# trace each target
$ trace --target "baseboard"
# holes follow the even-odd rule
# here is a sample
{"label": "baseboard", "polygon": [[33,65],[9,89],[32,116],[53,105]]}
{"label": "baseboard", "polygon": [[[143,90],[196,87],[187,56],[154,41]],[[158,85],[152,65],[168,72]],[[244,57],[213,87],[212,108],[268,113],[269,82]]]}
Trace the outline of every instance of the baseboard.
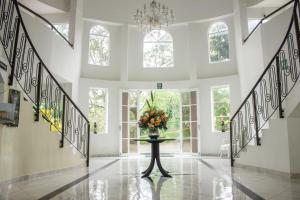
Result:
{"label": "baseboard", "polygon": [[290,176],[290,178],[295,179],[300,179],[300,173],[291,173]]}
{"label": "baseboard", "polygon": [[96,154],[94,155],[90,155],[91,158],[104,157],[118,157],[121,155],[117,154]]}
{"label": "baseboard", "polygon": [[[201,153],[202,158],[203,157],[207,157],[205,156],[210,157],[220,157],[220,155],[216,153]],[[226,157],[227,159],[227,156]]]}
{"label": "baseboard", "polygon": [[25,181],[32,180],[46,176],[52,175],[60,173],[67,171],[76,169],[81,168],[87,166],[84,164],[80,164],[75,166],[59,169],[43,172],[36,173],[34,174],[26,175],[22,176],[7,180],[1,181],[0,182],[0,186],[10,184],[16,183],[21,181]]}
{"label": "baseboard", "polygon": [[297,179],[300,178],[300,173],[294,173],[284,172],[276,170],[269,169],[260,167],[247,165],[238,163],[236,163],[235,162],[234,167],[246,169],[250,170],[254,170],[260,172],[267,173],[278,176],[285,178],[293,179]]}

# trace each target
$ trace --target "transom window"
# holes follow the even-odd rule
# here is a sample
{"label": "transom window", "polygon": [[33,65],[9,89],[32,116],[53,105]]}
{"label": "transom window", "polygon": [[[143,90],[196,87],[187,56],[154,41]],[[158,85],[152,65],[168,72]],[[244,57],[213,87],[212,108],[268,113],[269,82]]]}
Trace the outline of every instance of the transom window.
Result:
{"label": "transom window", "polygon": [[99,88],[90,88],[89,91],[89,113],[88,117],[91,125],[91,129],[92,133],[98,134],[101,133],[107,133],[107,89]]}
{"label": "transom window", "polygon": [[209,58],[211,63],[216,63],[220,62],[229,61],[229,44],[228,27],[225,23],[221,22],[215,22],[210,28],[208,33],[209,45]]}
{"label": "transom window", "polygon": [[108,31],[100,25],[95,25],[97,26],[92,27],[89,34],[89,54],[88,63],[93,65],[108,66],[109,64],[109,57],[110,35]]}
{"label": "transom window", "polygon": [[212,99],[212,116],[213,132],[225,132],[229,130],[230,112],[230,87],[227,85],[223,86],[221,86],[213,87],[211,91]]}
{"label": "transom window", "polygon": [[144,67],[147,68],[163,68],[172,67],[174,66],[173,47],[173,40],[171,35],[167,32],[163,30],[153,30],[145,36],[144,41]]}

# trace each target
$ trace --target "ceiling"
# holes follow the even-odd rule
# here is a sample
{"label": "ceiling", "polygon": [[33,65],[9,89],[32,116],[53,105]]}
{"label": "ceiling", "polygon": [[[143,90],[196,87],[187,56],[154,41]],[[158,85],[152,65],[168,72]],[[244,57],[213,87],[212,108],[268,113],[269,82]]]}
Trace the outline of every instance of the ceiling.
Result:
{"label": "ceiling", "polygon": [[279,7],[290,1],[291,0],[264,0],[259,3],[251,7],[256,8],[262,8],[275,7]]}
{"label": "ceiling", "polygon": [[[175,23],[179,23],[190,22],[214,18],[221,16],[227,15],[233,13],[233,0],[161,0],[159,1],[165,4],[170,8],[174,10],[176,18]],[[133,20],[133,16],[138,8],[142,8],[145,3],[150,3],[150,0],[83,0],[84,5],[83,12],[85,18],[117,23],[124,24],[134,24]]]}
{"label": "ceiling", "polygon": [[18,1],[31,9],[36,12],[40,14],[48,14],[61,13],[65,12],[65,10],[59,9],[55,7],[51,6],[45,2],[43,2],[39,0],[18,0]]}

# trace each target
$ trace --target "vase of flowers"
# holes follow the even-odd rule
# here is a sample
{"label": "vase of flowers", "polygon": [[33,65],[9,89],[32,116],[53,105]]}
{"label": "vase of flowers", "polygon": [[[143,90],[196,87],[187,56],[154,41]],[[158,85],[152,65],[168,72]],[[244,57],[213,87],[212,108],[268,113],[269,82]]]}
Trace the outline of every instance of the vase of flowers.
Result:
{"label": "vase of flowers", "polygon": [[166,130],[167,128],[167,124],[168,120],[169,120],[164,111],[156,107],[153,94],[151,91],[151,102],[148,100],[146,100],[146,104],[148,107],[143,113],[139,120],[138,124],[141,130],[148,130],[149,134],[149,137],[152,139],[157,139],[159,136],[159,130]]}

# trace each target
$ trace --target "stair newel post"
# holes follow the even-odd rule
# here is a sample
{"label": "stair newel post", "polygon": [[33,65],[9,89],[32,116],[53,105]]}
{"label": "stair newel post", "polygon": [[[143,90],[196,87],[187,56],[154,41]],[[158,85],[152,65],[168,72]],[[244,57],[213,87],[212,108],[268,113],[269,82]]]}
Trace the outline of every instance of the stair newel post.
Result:
{"label": "stair newel post", "polygon": [[39,121],[40,106],[41,92],[42,76],[42,65],[40,61],[38,64],[38,70],[37,68],[38,72],[37,80],[36,99],[36,105],[34,117],[35,118],[34,121]]}
{"label": "stair newel post", "polygon": [[281,78],[281,72],[280,65],[279,56],[276,56],[276,66],[277,82],[277,87],[278,93],[277,91],[278,98],[278,102],[279,114],[279,118],[284,118],[283,112],[284,113],[282,105],[282,95]]}
{"label": "stair newel post", "polygon": [[61,138],[60,143],[60,148],[63,148],[64,146],[65,129],[65,105],[66,97],[67,96],[63,95],[63,99],[62,112],[62,122],[61,120],[62,126]]}
{"label": "stair newel post", "polygon": [[232,120],[230,120],[230,154],[231,164],[232,168],[234,165],[233,150],[233,135],[232,124]]}
{"label": "stair newel post", "polygon": [[90,124],[88,121],[87,132],[87,153],[86,158],[87,158],[86,162],[86,166],[89,167],[89,163],[90,151]]}
{"label": "stair newel post", "polygon": [[[11,63],[11,70],[10,74],[8,78],[8,85],[11,86],[13,85],[13,81],[14,77],[15,67],[17,55],[17,49],[19,34],[19,32],[21,20],[18,16],[16,19],[17,20],[17,24],[16,28],[14,44],[13,49],[13,55]],[[15,6],[18,6],[15,4],[14,2]]]}
{"label": "stair newel post", "polygon": [[256,137],[256,143],[259,147],[261,144],[259,134],[258,118],[257,115],[257,104],[255,90],[253,90],[252,93],[253,108],[254,120],[255,131]]}

